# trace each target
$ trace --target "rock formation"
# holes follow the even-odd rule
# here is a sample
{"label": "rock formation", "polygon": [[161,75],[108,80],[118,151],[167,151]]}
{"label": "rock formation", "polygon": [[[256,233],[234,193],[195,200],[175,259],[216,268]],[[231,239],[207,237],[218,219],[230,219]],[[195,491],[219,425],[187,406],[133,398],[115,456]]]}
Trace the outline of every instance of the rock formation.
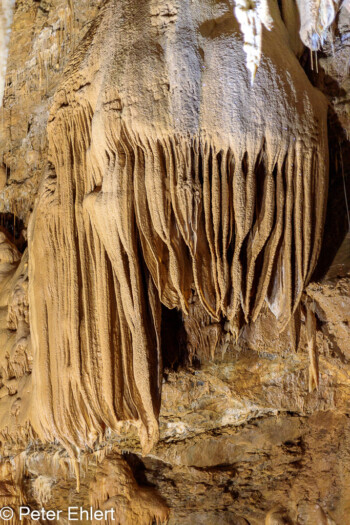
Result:
{"label": "rock formation", "polygon": [[[328,240],[335,210],[327,206],[329,162],[331,167],[329,200],[346,197],[349,164],[347,135],[350,131],[349,82],[341,66],[350,57],[343,44],[350,32],[347,3],[333,0],[206,1],[114,0],[104,1],[19,0],[14,9],[0,139],[1,162],[0,303],[1,348],[0,429],[3,459],[0,492],[4,505],[68,509],[68,492],[76,489],[78,505],[118,509],[116,523],[205,523],[292,524],[346,523],[348,504],[345,489],[350,467],[347,457],[343,466],[324,431],[329,427],[340,450],[347,427],[349,280],[346,260],[342,279],[323,281],[313,276],[317,264],[330,268],[323,250],[336,251],[338,239]],[[325,454],[318,442],[323,443],[332,459],[327,480],[321,482]],[[338,210],[339,240],[344,238],[345,205]],[[319,479],[309,480],[309,469]],[[70,518],[64,510],[60,523]],[[210,487],[206,502],[204,486]]]}
{"label": "rock formation", "polygon": [[0,103],[2,103],[2,98],[3,98],[6,69],[7,56],[8,52],[9,37],[12,19],[12,12],[14,1],[12,0],[3,0],[0,9]]}
{"label": "rock formation", "polygon": [[[91,446],[104,427],[115,429],[119,420],[138,419],[145,428],[140,437],[147,452],[157,439],[160,386],[160,303],[188,314],[188,302],[193,286],[204,308],[214,318],[236,319],[242,309],[246,319],[257,318],[265,298],[283,326],[289,321],[314,268],[320,248],[327,192],[326,103],[312,87],[288,44],[288,36],[276,11],[265,54],[252,88],[244,68],[245,59],[232,12],[201,3],[174,7],[172,24],[164,26],[161,6],[151,2],[141,6],[129,1],[106,3],[66,70],[51,109],[48,128],[50,164],[33,215],[29,238],[30,264],[30,295],[34,346],[37,357],[34,365],[36,401],[40,409],[41,434],[50,439],[58,436],[65,445]],[[215,22],[214,30],[205,27],[208,19]],[[125,27],[125,16],[132,22]]]}

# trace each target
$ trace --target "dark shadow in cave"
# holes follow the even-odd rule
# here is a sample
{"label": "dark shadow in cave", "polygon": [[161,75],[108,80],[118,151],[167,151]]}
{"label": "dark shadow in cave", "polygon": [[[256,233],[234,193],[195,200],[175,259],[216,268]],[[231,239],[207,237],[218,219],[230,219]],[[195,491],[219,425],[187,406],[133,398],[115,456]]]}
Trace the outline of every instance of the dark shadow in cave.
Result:
{"label": "dark shadow in cave", "polygon": [[183,322],[182,312],[175,308],[171,310],[162,305],[162,316],[161,333],[162,349],[163,369],[166,369],[175,371],[188,364],[188,354],[186,344],[186,333]]}
{"label": "dark shadow in cave", "polygon": [[[350,143],[333,107],[329,104],[328,117],[329,168],[329,185],[327,207],[323,239],[320,256],[311,280],[315,282],[324,278],[343,276],[350,272],[350,255],[349,244],[343,244],[346,237],[349,233],[349,226],[347,210],[347,201],[350,206]],[[336,79],[327,74],[319,64],[318,69],[311,69],[310,51],[306,49],[300,61],[311,83],[317,88],[330,100],[334,98],[340,99],[346,95],[345,91],[340,87]],[[340,255],[344,263],[336,269],[333,265],[335,257]],[[319,51],[318,58],[326,57],[326,53]],[[342,272],[338,276],[338,270]]]}
{"label": "dark shadow in cave", "polygon": [[12,213],[0,213],[0,231],[4,232],[9,239],[17,248],[22,254],[27,246],[27,241],[23,234],[25,230],[25,226],[22,220]]}
{"label": "dark shadow in cave", "polygon": [[[328,272],[333,274],[337,277],[335,270],[332,265],[336,256],[338,256],[341,250],[348,249],[342,244],[349,231],[349,227],[347,209],[347,203],[350,204],[350,166],[348,160],[350,157],[350,143],[347,139],[343,130],[334,111],[330,107],[328,120],[329,146],[329,154],[330,158],[329,169],[329,189],[325,225],[322,246],[317,266],[313,275],[312,280],[319,280],[325,277]],[[341,274],[345,275],[350,272],[350,250],[348,254],[343,254],[342,259],[344,263]]]}
{"label": "dark shadow in cave", "polygon": [[147,478],[146,473],[147,475],[147,470],[145,465],[141,458],[138,455],[131,452],[122,452],[123,459],[127,462],[133,473],[135,479],[139,486],[155,487],[155,484],[150,482]]}

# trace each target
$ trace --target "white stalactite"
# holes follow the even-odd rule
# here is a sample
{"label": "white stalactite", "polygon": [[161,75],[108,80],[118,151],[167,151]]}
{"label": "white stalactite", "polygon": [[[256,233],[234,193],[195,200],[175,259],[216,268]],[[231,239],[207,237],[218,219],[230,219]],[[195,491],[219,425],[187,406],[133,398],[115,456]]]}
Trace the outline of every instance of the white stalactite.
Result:
{"label": "white stalactite", "polygon": [[247,67],[251,74],[252,85],[261,59],[262,35],[262,28],[263,24],[269,31],[272,27],[272,19],[270,15],[267,0],[235,0],[235,14],[241,28],[244,38],[244,48],[246,55],[246,59]]}
{"label": "white stalactite", "polygon": [[304,44],[312,51],[317,51],[322,47],[327,37],[330,28],[341,5],[340,0],[297,0],[297,3],[300,14],[301,25],[300,30],[300,36]]}
{"label": "white stalactite", "polygon": [[[262,37],[263,25],[266,29],[271,30],[273,26],[273,21],[269,9],[268,0],[234,0],[234,12],[243,34],[244,44],[244,50],[246,54],[246,65],[251,74],[251,83],[254,83],[255,76],[260,63],[262,50]],[[300,26],[299,30],[301,39],[306,46],[312,51],[317,51],[322,47],[328,35],[331,26],[335,19],[337,13],[342,5],[350,11],[350,0],[345,0],[342,4],[341,0],[296,0],[300,18]]]}

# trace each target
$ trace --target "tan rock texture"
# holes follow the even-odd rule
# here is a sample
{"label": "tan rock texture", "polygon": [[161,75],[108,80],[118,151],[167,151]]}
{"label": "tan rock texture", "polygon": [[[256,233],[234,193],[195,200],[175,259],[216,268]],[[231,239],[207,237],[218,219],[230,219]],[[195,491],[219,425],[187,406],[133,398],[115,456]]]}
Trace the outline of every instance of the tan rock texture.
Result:
{"label": "tan rock texture", "polygon": [[[142,424],[140,436],[147,452],[158,438],[157,423],[160,389],[160,303],[188,314],[188,302],[193,285],[202,305],[213,318],[235,319],[242,310],[246,319],[257,318],[265,298],[283,326],[290,320],[317,260],[320,247],[327,191],[328,159],[326,144],[326,105],[322,95],[313,88],[288,45],[287,35],[276,8],[274,28],[267,35],[265,66],[262,62],[252,88],[244,68],[245,60],[232,11],[202,2],[174,6],[171,23],[164,24],[161,5],[151,2],[141,5],[128,1],[106,3],[69,64],[50,111],[48,130],[50,164],[43,182],[29,230],[31,317],[37,358],[34,364],[36,405],[41,406],[38,434],[50,439],[58,435],[64,444],[91,445],[104,427],[115,429],[119,420],[138,419]],[[219,19],[214,30],[206,29],[206,22]],[[44,275],[44,261],[50,261]],[[125,16],[132,22],[125,27]]]}
{"label": "tan rock texture", "polygon": [[[1,437],[0,502],[15,509],[13,524],[18,523],[18,505],[64,509],[57,523],[67,523],[69,505],[116,510],[117,520],[106,519],[103,523],[138,524],[350,524],[348,436],[349,388],[348,370],[350,299],[350,265],[346,250],[346,196],[350,164],[349,131],[350,127],[349,82],[349,13],[344,1],[264,1],[256,2],[128,0],[115,1],[17,0],[14,11],[3,106],[0,110],[0,431]],[[331,179],[327,208],[328,173]]]}

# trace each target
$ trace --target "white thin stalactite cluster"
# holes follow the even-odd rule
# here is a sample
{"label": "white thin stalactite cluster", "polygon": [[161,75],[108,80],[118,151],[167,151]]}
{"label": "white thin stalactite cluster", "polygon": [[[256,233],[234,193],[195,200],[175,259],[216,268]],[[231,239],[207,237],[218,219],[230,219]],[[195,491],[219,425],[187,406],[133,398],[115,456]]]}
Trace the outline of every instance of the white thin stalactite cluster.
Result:
{"label": "white thin stalactite cluster", "polygon": [[[262,50],[262,39],[263,27],[271,31],[273,25],[273,21],[270,13],[268,0],[234,0],[234,13],[239,23],[243,35],[244,45],[244,50],[246,54],[246,64],[251,76],[251,83],[254,83],[255,76],[261,60]],[[350,11],[350,0],[344,0],[343,4],[341,0],[296,0],[295,7],[298,11],[300,22],[299,32],[302,42],[312,51],[318,51],[327,39],[331,28],[337,14],[342,5]],[[290,0],[282,0],[289,2]]]}

